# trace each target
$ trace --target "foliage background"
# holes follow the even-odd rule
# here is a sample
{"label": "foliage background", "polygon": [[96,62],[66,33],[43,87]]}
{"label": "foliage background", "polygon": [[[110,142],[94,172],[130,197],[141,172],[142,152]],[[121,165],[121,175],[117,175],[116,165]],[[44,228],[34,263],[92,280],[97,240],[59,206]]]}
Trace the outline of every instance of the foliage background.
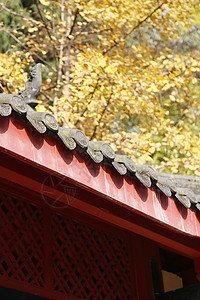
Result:
{"label": "foliage background", "polygon": [[200,67],[200,12],[198,0],[142,0],[138,1],[124,0],[111,1],[107,0],[54,0],[19,0],[13,1],[5,0],[0,2],[0,88],[3,93],[17,92],[22,89],[29,69],[36,62],[43,63],[43,84],[39,100],[38,110],[42,111],[47,110],[54,114],[61,125],[72,128],[76,127],[84,131],[89,139],[108,142],[117,152],[130,155],[136,164],[149,164],[159,171],[193,175],[200,175],[200,141],[199,136],[200,94],[199,89]]}

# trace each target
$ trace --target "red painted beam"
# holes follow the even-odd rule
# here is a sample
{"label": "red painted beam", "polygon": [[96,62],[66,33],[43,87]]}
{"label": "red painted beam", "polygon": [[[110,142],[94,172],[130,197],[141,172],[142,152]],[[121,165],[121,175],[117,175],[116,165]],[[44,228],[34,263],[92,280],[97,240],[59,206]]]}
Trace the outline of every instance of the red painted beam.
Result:
{"label": "red painted beam", "polygon": [[14,116],[9,117],[11,118],[0,117],[0,151],[4,152],[29,164],[39,169],[44,170],[49,174],[53,174],[70,182],[89,191],[121,206],[138,214],[145,216],[158,222],[164,226],[168,226],[186,234],[199,237],[200,235],[200,217],[197,211],[192,209],[186,209],[183,205],[176,201],[165,196],[157,190],[147,189],[137,180],[129,176],[120,176],[112,167],[103,164],[99,165],[93,162],[85,152],[84,156],[77,151],[69,151],[63,144],[54,137],[37,133],[31,126]]}
{"label": "red painted beam", "polygon": [[[23,174],[0,165],[0,172],[1,176],[4,180],[0,188],[5,188],[6,184],[5,180],[14,183],[18,186],[7,188],[15,194],[19,190],[19,195],[28,195],[29,191],[36,193],[36,197],[40,197],[40,201],[48,202],[52,205],[57,205],[57,199],[59,199],[59,203],[63,203],[63,207],[68,206],[88,214],[134,233],[143,236],[156,242],[159,244],[174,250],[178,253],[192,258],[199,257],[200,249],[200,245],[198,239],[189,237],[179,233],[171,231],[170,228],[166,229],[155,221],[145,218],[145,216],[137,215],[134,211],[130,211],[125,208],[118,206],[118,203],[112,202],[97,195],[95,197],[93,193],[88,192],[83,189],[77,188],[76,195],[70,194],[74,187],[64,180],[61,182],[59,178],[52,176],[51,179],[54,184],[52,186],[51,181],[46,181],[46,179],[49,174],[38,170],[35,176],[35,180],[27,175],[33,173],[31,166],[28,165],[26,170],[23,163],[19,161],[19,165],[21,163],[22,168],[16,163],[16,167],[23,170]],[[6,158],[4,161],[8,161]]]}

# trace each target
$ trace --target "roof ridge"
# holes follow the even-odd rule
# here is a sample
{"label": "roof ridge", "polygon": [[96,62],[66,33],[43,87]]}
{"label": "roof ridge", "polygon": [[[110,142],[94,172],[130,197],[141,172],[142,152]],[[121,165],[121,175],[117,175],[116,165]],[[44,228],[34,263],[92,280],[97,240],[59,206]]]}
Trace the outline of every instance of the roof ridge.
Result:
{"label": "roof ridge", "polygon": [[[138,179],[145,187],[149,188],[152,186],[164,193],[167,197],[171,197],[182,203],[186,208],[190,208],[192,204],[200,210],[200,195],[197,195],[191,188],[180,185],[180,180],[176,180],[184,177],[184,175],[180,178],[175,175],[157,172],[150,165],[136,165],[130,157],[126,155],[120,155],[115,152],[110,145],[104,142],[99,142],[89,141],[83,131],[73,128],[60,127],[55,117],[51,113],[45,112],[38,112],[35,108],[37,104],[36,98],[38,96],[41,85],[41,64],[36,64],[31,70],[26,89],[18,94],[0,94],[0,115],[6,117],[14,113],[21,116],[24,120],[29,122],[40,134],[44,134],[46,132],[50,132],[56,135],[64,144],[69,150],[73,150],[77,148],[81,149],[87,153],[96,164],[103,162],[110,164],[122,176],[128,173],[130,175]],[[196,181],[200,182],[200,178]]]}

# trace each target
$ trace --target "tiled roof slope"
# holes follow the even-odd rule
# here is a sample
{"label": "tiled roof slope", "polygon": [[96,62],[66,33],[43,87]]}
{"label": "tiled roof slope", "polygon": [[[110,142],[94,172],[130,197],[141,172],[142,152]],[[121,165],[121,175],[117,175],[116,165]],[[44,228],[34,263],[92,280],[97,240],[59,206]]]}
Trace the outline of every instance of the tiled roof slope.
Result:
{"label": "tiled roof slope", "polygon": [[176,200],[180,201],[186,208],[190,208],[192,206],[196,206],[200,211],[200,177],[191,176],[173,175],[156,172],[153,168],[147,165],[136,165],[129,156],[116,154],[109,144],[102,142],[97,142],[89,141],[85,135],[81,130],[60,127],[52,114],[45,112],[37,112],[35,109],[37,103],[36,99],[39,93],[41,85],[41,64],[38,64],[31,69],[29,78],[26,84],[25,90],[17,95],[7,94],[0,94],[0,115],[7,117],[13,113],[18,115],[31,124],[38,132],[42,134],[46,132],[56,135],[64,144],[69,150],[73,150],[77,148],[88,153],[88,154],[95,163],[105,162],[111,164],[116,171],[122,176],[128,173],[129,175],[137,178],[145,187],[149,188],[152,186],[160,190],[168,197],[172,197]]}

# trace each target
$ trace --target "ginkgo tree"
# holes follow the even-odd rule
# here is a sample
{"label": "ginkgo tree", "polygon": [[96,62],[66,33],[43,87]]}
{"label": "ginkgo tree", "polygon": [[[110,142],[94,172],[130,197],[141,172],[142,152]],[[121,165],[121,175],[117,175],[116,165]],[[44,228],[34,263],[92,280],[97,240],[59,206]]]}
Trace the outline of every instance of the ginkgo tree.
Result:
{"label": "ginkgo tree", "polygon": [[[35,61],[44,63],[44,78],[39,103],[38,110],[48,110],[56,116],[60,124],[72,128],[76,127],[84,131],[89,140],[106,141],[118,152],[129,155],[138,164],[149,163],[160,171],[200,175],[199,156],[200,143],[199,134],[199,105],[200,101],[198,92],[200,68],[199,49],[188,51],[178,51],[176,46],[181,34],[193,25],[199,4],[199,0],[142,0],[138,1],[126,0],[117,0],[112,2],[108,0],[68,0],[35,0],[25,7],[22,3],[18,11],[12,9],[11,1],[0,2],[0,6],[5,16],[9,15],[21,19],[21,26],[9,26],[2,17],[0,25],[0,30],[13,39],[13,45],[7,54],[8,60],[14,58],[13,64],[17,64],[26,71],[28,66]],[[7,67],[0,62],[0,82],[12,81],[6,75]],[[17,80],[11,83],[16,86]]]}

